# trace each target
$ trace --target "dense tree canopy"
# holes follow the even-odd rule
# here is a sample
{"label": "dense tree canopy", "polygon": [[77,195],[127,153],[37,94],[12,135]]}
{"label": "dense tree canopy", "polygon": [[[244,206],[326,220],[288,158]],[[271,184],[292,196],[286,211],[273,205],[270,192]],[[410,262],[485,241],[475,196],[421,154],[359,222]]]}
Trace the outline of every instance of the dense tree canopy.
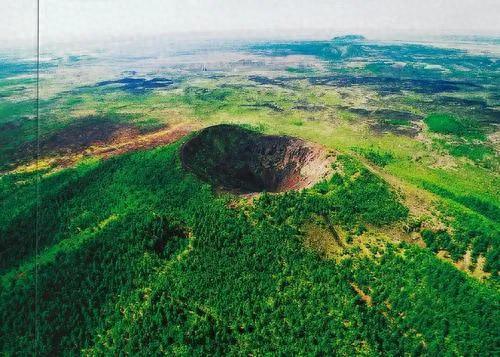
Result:
{"label": "dense tree canopy", "polygon": [[[36,262],[33,247],[24,244],[32,239],[35,202],[2,213],[2,287],[0,291],[1,350],[7,353],[32,353],[36,350],[45,356],[60,353],[117,354],[121,352],[152,354],[310,354],[371,355],[432,354],[487,355],[498,343],[499,317],[497,289],[478,283],[436,257],[431,251],[403,243],[387,243],[382,249],[372,246],[373,254],[358,254],[356,244],[345,246],[343,260],[324,259],[303,244],[305,224],[320,216],[356,241],[364,231],[359,227],[384,225],[407,219],[408,211],[400,202],[399,197],[387,184],[351,157],[338,157],[339,170],[332,178],[308,190],[275,195],[264,194],[249,204],[237,200],[231,195],[214,195],[211,188],[183,170],[178,157],[179,143],[163,148],[125,155],[102,162],[91,162],[50,175],[42,180],[41,212],[44,223],[39,235],[40,249]],[[13,189],[4,202],[33,197],[33,178],[26,177],[24,185]],[[38,263],[38,277],[33,273]]]}

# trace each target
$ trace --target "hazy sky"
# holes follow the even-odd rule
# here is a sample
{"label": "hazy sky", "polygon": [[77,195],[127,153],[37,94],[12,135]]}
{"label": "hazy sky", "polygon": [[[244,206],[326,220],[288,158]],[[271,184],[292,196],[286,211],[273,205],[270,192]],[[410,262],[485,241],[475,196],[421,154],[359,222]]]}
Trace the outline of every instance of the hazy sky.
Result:
{"label": "hazy sky", "polygon": [[[500,0],[40,0],[40,25],[42,43],[139,36],[144,35],[189,32],[227,32],[234,35],[246,30],[253,30],[262,34],[279,34],[280,30],[293,31],[296,35],[303,31],[322,29],[332,32],[356,32],[368,34],[388,34],[394,32],[495,34],[500,36]],[[0,0],[0,45],[14,45],[33,40],[36,20],[36,0]]]}

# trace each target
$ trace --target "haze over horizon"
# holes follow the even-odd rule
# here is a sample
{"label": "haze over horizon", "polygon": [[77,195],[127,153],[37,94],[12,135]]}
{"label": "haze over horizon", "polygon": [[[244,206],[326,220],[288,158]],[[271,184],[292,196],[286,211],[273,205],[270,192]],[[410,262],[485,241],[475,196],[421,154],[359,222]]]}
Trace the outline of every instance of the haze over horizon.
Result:
{"label": "haze over horizon", "polygon": [[[500,2],[493,0],[475,1],[471,0],[409,1],[402,2],[397,0],[337,1],[316,0],[307,2],[299,0],[284,1],[280,0],[265,1],[195,0],[180,1],[176,0],[151,0],[147,1],[131,0],[90,0],[86,1],[70,0],[40,0],[40,29],[42,45],[59,43],[113,40],[119,38],[134,39],[162,34],[227,34],[232,37],[259,36],[279,37],[288,36],[313,36],[327,38],[333,34],[358,33],[371,36],[426,35],[469,34],[500,36],[500,26],[496,16],[500,11]],[[19,0],[3,5],[4,20],[0,24],[0,47],[32,46],[36,38],[36,0]]]}

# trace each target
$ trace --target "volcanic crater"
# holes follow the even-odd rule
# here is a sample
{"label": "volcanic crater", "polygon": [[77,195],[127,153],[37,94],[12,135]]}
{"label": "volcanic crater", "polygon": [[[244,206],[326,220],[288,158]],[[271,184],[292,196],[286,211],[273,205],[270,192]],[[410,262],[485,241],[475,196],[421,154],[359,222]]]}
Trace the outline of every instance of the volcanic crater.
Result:
{"label": "volcanic crater", "polygon": [[183,167],[192,172],[201,179],[210,183],[217,188],[236,193],[244,194],[262,192],[281,192],[306,188],[330,175],[332,162],[331,155],[322,146],[293,137],[272,135],[266,135],[235,125],[222,124],[205,128],[183,145],[181,149],[181,159]]}

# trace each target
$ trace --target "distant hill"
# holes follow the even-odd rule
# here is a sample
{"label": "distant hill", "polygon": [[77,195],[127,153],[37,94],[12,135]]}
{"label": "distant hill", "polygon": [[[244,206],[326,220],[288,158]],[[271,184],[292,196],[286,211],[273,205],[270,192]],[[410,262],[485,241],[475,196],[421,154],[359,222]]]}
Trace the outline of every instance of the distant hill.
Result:
{"label": "distant hill", "polygon": [[349,34],[351,35],[337,36],[332,39],[332,41],[337,42],[350,42],[363,41],[367,39],[363,36],[361,35]]}

